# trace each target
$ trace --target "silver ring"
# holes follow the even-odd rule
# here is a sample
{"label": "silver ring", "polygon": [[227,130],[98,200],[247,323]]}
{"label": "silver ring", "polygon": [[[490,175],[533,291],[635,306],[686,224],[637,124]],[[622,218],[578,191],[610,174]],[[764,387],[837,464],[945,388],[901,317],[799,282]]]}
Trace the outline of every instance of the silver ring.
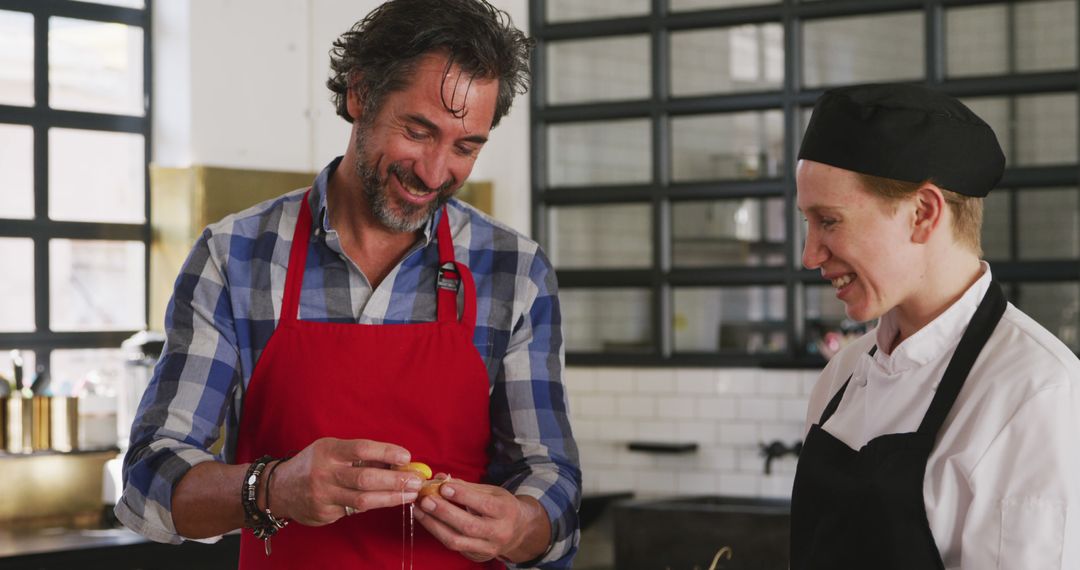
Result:
{"label": "silver ring", "polygon": [[359,512],[358,510],[350,506],[345,506],[344,508],[346,517],[347,516],[351,516]]}

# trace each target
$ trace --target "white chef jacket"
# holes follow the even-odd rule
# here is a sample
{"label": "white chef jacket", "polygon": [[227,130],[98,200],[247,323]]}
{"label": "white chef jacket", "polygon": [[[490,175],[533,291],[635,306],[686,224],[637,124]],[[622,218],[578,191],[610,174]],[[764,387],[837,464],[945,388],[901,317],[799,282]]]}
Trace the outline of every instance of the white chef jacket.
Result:
{"label": "white chef jacket", "polygon": [[[1080,361],[1062,342],[1010,303],[1000,322],[980,354],[942,428],[927,464],[923,490],[929,525],[946,567],[968,570],[1012,569],[1023,570],[1061,569],[1080,570]],[[983,275],[950,308],[887,354],[882,350],[896,337],[897,325],[893,310],[882,316],[877,327],[832,357],[813,389],[808,406],[807,427],[819,421],[825,406],[851,375],[851,381],[835,414],[821,427],[854,450],[881,435],[916,431],[965,329],[992,280],[989,265],[983,262]],[[874,356],[867,355],[874,343],[880,347]]]}

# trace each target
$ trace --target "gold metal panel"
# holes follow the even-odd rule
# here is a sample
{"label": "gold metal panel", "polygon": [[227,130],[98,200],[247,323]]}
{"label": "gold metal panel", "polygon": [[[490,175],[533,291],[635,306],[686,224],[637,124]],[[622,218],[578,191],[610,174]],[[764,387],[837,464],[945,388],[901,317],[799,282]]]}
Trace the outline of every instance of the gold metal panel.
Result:
{"label": "gold metal panel", "polygon": [[34,520],[76,519],[80,517],[99,516],[103,505],[102,500],[103,470],[104,463],[118,454],[114,451],[68,454],[41,454],[0,456],[0,481],[5,482],[0,487],[0,525],[9,528],[33,524]]}

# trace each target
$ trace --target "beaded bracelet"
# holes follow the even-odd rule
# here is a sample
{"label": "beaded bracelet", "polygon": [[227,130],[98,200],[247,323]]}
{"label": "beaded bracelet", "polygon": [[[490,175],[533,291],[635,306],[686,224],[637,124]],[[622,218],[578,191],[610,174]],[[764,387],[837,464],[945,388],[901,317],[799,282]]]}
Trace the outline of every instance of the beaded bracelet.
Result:
{"label": "beaded bracelet", "polygon": [[264,518],[258,508],[256,500],[256,493],[260,475],[267,464],[272,458],[268,455],[264,455],[253,462],[249,467],[244,477],[241,490],[241,500],[245,515],[245,526],[256,529],[264,523]]}

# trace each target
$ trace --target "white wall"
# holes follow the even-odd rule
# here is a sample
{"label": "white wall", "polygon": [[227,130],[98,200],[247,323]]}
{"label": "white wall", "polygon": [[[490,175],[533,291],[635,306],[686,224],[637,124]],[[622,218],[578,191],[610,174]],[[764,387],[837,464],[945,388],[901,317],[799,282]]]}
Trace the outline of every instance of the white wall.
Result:
{"label": "white wall", "polygon": [[[335,38],[380,3],[376,0],[154,0],[154,119],[153,162],[166,166],[182,167],[197,164],[237,168],[317,172],[333,157],[345,152],[350,125],[335,115],[325,84],[329,68],[328,52]],[[529,233],[529,117],[527,96],[520,98],[492,135],[474,170],[471,179],[492,181],[496,190],[494,204],[496,217],[522,231]],[[518,27],[528,29],[527,0],[498,0],[494,3],[509,13]]]}

